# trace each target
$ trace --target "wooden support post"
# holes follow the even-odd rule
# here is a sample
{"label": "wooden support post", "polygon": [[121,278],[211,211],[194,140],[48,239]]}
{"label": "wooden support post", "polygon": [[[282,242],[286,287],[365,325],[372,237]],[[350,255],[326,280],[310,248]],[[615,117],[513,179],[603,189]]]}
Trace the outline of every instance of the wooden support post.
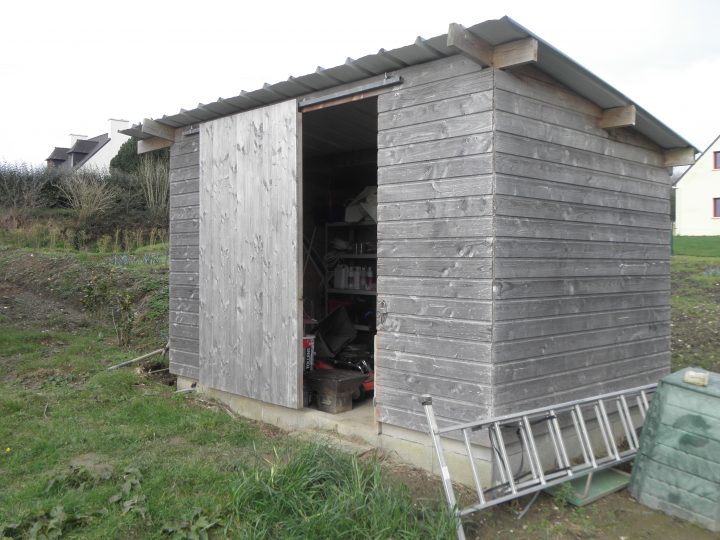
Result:
{"label": "wooden support post", "polygon": [[606,129],[624,127],[634,126],[636,122],[636,108],[633,104],[628,106],[618,107],[604,110],[602,116],[598,121],[598,126]]}
{"label": "wooden support post", "polygon": [[151,138],[138,141],[138,154],[145,153],[169,147],[173,145],[173,141],[161,138],[155,137],[151,137]]}
{"label": "wooden support post", "polygon": [[147,134],[156,137],[168,140],[174,143],[175,139],[175,128],[170,127],[150,119],[144,119],[142,123],[142,131]]}
{"label": "wooden support post", "polygon": [[538,61],[538,41],[533,38],[526,38],[502,44],[495,47],[493,54],[493,66],[497,68],[504,68]]}
{"label": "wooden support post", "polygon": [[449,27],[447,41],[447,46],[456,50],[479,64],[483,67],[488,67],[492,65],[493,61],[493,49],[488,43],[467,31],[462,25],[453,22]]}
{"label": "wooden support post", "polygon": [[665,167],[669,167],[691,165],[695,162],[695,150],[691,147],[687,147],[683,148],[678,148],[670,149],[665,151]]}

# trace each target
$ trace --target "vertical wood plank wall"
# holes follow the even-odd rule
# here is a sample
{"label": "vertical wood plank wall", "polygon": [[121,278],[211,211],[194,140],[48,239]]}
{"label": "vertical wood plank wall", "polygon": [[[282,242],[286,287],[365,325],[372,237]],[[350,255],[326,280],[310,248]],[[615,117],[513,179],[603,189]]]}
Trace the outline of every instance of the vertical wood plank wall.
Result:
{"label": "vertical wood plank wall", "polygon": [[200,355],[200,382],[208,387],[287,407],[302,407],[301,336],[302,313],[300,309],[301,281],[299,229],[301,212],[300,202],[298,117],[296,101],[290,100],[204,123],[200,127]]}
{"label": "vertical wood plank wall", "polygon": [[170,254],[169,315],[170,371],[174,374],[194,379],[199,377],[199,225],[199,142],[197,129],[179,128],[176,132],[176,143],[170,148]]}
{"label": "vertical wood plank wall", "polygon": [[461,56],[402,71],[404,85],[378,97],[378,323],[375,392],[377,417],[380,422],[426,431],[426,422],[417,398],[424,393],[432,394],[439,419],[470,419],[489,412],[492,389],[490,357],[492,250],[492,70],[483,70]]}
{"label": "vertical wood plank wall", "polygon": [[610,133],[595,126],[601,109],[560,87],[533,67],[514,72],[498,71],[495,76],[495,228],[493,353],[496,415],[655,381],[669,370],[670,349],[669,202],[670,179],[657,146],[625,129]]}

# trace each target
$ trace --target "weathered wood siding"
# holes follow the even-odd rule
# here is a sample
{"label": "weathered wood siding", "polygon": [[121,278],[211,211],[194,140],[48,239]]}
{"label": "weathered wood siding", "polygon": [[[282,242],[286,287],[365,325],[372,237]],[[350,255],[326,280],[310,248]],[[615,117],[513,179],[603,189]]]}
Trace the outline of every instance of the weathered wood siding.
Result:
{"label": "weathered wood siding", "polygon": [[564,89],[532,67],[514,71],[498,71],[495,75],[495,219],[493,332],[494,402],[496,414],[655,381],[668,371],[670,354],[669,200],[670,180],[658,147],[628,130],[606,131],[596,126],[601,109]]}
{"label": "weathered wood siding", "polygon": [[301,306],[300,228],[299,121],[296,102],[291,100],[204,123],[200,127],[200,359],[200,382],[208,387],[292,408],[302,407],[301,336],[302,315]]}
{"label": "weathered wood siding", "polygon": [[199,194],[199,144],[198,129],[179,128],[176,132],[177,142],[170,148],[170,256],[169,315],[170,373],[198,380],[199,374]]}
{"label": "weathered wood siding", "polygon": [[427,426],[417,397],[428,392],[434,397],[439,421],[467,419],[489,412],[492,396],[490,355],[492,279],[492,227],[493,73],[459,56],[400,71],[404,85],[378,97],[378,322],[375,397],[379,421],[425,431]]}

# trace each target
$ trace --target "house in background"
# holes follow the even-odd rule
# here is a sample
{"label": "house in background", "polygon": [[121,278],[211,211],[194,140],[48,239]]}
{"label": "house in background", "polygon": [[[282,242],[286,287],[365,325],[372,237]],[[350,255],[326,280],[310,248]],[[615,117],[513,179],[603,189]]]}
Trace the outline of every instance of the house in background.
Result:
{"label": "house in background", "polygon": [[685,171],[676,184],[675,234],[690,236],[704,236],[715,235],[720,236],[720,135],[703,153],[693,165]]}
{"label": "house in background", "polygon": [[84,135],[70,134],[70,147],[56,147],[46,160],[47,167],[57,167],[70,170],[109,169],[110,162],[117,154],[120,148],[130,137],[119,131],[129,128],[128,120],[109,119],[110,127],[109,132],[90,138]]}

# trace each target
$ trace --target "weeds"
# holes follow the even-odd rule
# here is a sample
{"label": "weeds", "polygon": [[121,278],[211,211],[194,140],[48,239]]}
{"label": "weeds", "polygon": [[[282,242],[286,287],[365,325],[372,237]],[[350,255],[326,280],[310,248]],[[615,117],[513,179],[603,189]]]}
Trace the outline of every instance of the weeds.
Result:
{"label": "weeds", "polygon": [[164,526],[162,532],[173,540],[205,540],[209,538],[208,532],[219,525],[219,519],[215,517],[208,517],[203,510],[199,508],[195,508],[188,519]]}
{"label": "weeds", "polygon": [[131,340],[135,321],[135,316],[134,303],[132,298],[128,293],[116,294],[114,298],[114,304],[111,313],[113,324],[119,346],[124,347],[129,345]]}
{"label": "weeds", "polygon": [[88,520],[90,516],[71,513],[67,513],[63,505],[58,505],[48,511],[44,511],[21,521],[17,523],[0,524],[0,540],[10,540],[14,538],[23,538],[48,540],[59,539],[72,527],[84,524]]}
{"label": "weeds", "polygon": [[454,520],[448,513],[415,506],[405,490],[384,483],[378,462],[362,463],[357,457],[343,454],[320,445],[306,445],[295,451],[284,462],[277,451],[269,468],[241,471],[231,500],[231,523],[243,538],[376,538],[450,538],[454,530]]}

